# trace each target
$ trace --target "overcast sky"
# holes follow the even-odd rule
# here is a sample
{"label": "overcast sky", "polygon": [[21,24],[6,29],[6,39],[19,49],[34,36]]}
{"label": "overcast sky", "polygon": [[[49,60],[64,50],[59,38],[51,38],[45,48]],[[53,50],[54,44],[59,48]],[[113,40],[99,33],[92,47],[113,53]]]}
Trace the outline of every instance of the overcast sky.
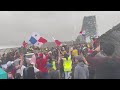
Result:
{"label": "overcast sky", "polygon": [[96,18],[98,29],[98,34],[101,35],[119,23],[120,23],[120,11],[81,11],[0,11],[0,39],[1,37],[0,46],[6,45],[4,46],[13,45],[21,45],[23,41],[24,40],[28,40],[28,39],[32,33],[33,32],[37,32],[42,36],[49,40],[49,41],[53,41],[52,40],[50,37],[50,33],[57,39],[58,39],[61,41],[66,41],[71,40],[76,38],[80,31],[82,26],[83,17],[85,16],[94,15],[96,16]]}

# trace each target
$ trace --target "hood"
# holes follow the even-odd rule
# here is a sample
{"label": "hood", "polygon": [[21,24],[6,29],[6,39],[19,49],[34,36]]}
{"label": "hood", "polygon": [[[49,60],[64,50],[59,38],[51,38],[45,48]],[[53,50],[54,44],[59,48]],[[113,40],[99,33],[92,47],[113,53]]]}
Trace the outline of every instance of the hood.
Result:
{"label": "hood", "polygon": [[84,67],[85,64],[82,62],[81,61],[78,65],[82,67]]}

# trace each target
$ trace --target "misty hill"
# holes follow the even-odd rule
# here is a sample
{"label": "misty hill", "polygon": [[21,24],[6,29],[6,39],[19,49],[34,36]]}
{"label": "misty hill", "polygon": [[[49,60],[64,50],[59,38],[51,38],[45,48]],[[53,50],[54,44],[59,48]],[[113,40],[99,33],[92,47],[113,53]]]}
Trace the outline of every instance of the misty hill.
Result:
{"label": "misty hill", "polygon": [[104,34],[99,37],[101,38],[99,38],[101,43],[108,42],[110,42],[114,44],[115,46],[115,50],[114,55],[116,56],[120,55],[120,22],[119,24],[115,26]]}

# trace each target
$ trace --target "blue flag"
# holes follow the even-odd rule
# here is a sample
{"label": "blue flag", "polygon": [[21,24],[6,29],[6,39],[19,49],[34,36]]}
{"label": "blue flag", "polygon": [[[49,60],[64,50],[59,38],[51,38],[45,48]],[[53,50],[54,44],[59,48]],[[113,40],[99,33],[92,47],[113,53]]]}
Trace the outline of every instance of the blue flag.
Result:
{"label": "blue flag", "polygon": [[33,37],[31,36],[30,40],[28,40],[32,43],[30,44],[34,44],[38,41]]}

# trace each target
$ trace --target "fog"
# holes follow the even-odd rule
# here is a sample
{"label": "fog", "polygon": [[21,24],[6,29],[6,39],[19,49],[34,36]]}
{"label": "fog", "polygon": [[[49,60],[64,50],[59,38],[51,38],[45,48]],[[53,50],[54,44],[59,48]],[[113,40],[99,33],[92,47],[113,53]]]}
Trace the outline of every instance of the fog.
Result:
{"label": "fog", "polygon": [[0,46],[4,46],[21,45],[24,40],[28,41],[29,37],[31,36],[32,32],[38,32],[41,36],[45,37],[49,42],[53,41],[50,35],[52,35],[57,39],[61,41],[67,41],[76,39],[76,38],[80,31],[82,26],[83,17],[85,16],[94,15],[96,16],[97,25],[98,35],[101,35],[119,23],[120,23],[120,11],[0,11],[0,36],[1,40],[0,42]]}

